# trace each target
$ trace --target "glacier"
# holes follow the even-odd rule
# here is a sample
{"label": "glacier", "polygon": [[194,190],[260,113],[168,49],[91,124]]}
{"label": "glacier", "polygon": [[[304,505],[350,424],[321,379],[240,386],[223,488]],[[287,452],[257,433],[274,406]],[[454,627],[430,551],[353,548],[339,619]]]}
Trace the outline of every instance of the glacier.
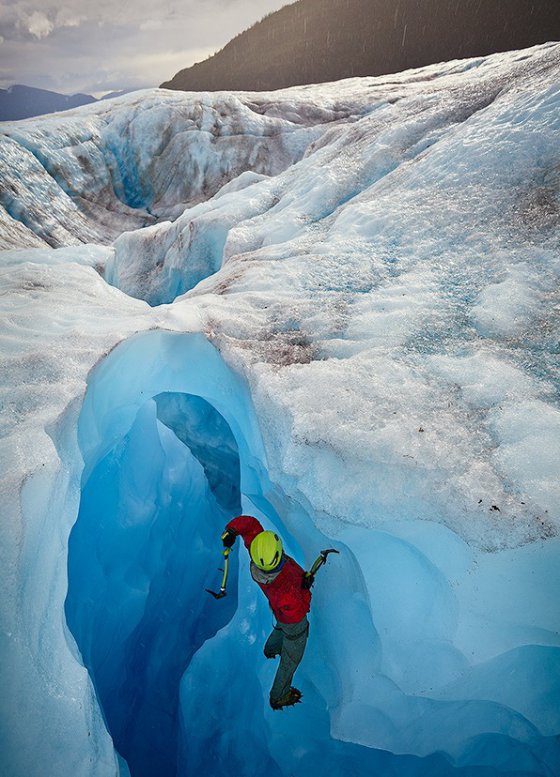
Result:
{"label": "glacier", "polygon": [[[560,293],[560,43],[527,50],[435,65],[398,74],[261,93],[188,93],[148,90],[57,115],[0,125],[1,419],[2,505],[0,528],[0,774],[11,777],[148,777],[190,774],[293,777],[309,774],[397,777],[556,777],[560,772]],[[314,584],[309,645],[295,679],[305,703],[280,714],[267,706],[274,669],[261,652],[272,621],[266,602],[249,577],[247,554],[234,550],[228,597],[217,602],[203,590],[219,585],[222,526],[238,512],[250,513],[280,533],[291,556],[308,568],[322,547],[338,548]]]}

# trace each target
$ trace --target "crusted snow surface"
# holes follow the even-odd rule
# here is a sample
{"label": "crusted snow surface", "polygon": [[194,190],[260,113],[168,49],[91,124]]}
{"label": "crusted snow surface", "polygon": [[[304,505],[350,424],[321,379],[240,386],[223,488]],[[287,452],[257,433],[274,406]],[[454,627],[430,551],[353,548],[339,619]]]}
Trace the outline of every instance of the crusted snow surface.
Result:
{"label": "crusted snow surface", "polygon": [[[3,125],[1,206],[2,348],[2,522],[0,526],[2,715],[0,762],[7,775],[240,775],[369,774],[489,777],[558,774],[560,721],[560,412],[559,401],[560,45],[554,45],[392,75],[260,94],[184,94],[153,90],[57,116]],[[305,703],[281,715],[266,707],[273,668],[259,653],[271,622],[264,598],[249,579],[246,555],[236,552],[229,597],[217,603],[202,590],[217,585],[221,526],[240,506],[283,534],[289,553],[308,566],[322,547],[338,547],[315,585],[309,647],[296,679]]]}

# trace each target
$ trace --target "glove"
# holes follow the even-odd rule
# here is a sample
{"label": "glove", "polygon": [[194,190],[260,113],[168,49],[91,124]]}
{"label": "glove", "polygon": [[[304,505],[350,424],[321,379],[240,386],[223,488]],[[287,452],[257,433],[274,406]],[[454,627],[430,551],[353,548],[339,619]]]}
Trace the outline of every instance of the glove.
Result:
{"label": "glove", "polygon": [[309,590],[313,584],[315,579],[314,575],[308,572],[306,572],[303,577],[301,587],[305,590]]}
{"label": "glove", "polygon": [[221,539],[223,543],[224,547],[231,548],[235,543],[237,535],[235,532],[230,529],[226,529],[222,535],[221,534]]}

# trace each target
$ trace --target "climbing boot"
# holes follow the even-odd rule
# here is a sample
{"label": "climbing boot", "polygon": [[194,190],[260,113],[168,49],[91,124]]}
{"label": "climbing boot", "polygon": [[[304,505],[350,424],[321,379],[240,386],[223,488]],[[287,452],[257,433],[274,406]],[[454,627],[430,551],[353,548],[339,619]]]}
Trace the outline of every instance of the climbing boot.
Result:
{"label": "climbing boot", "polygon": [[289,691],[282,697],[277,700],[270,700],[270,704],[272,709],[276,710],[281,709],[288,706],[292,706],[300,702],[302,697],[302,693],[296,688],[290,687]]}

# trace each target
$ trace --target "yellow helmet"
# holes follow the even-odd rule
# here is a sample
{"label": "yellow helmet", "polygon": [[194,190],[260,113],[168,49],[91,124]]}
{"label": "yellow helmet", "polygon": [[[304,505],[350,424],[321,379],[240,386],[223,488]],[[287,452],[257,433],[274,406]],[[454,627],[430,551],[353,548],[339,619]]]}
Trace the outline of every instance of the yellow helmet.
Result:
{"label": "yellow helmet", "polygon": [[281,560],[283,551],[282,543],[278,535],[271,531],[263,531],[256,536],[251,543],[250,548],[250,554],[252,559],[256,566],[265,571],[272,571],[278,566]]}

